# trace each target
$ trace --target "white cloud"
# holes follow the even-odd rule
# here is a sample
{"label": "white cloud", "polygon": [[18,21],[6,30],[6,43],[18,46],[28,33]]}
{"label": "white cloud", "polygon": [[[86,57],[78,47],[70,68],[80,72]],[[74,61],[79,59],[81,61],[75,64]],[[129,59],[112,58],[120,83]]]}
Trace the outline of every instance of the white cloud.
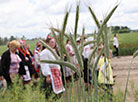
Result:
{"label": "white cloud", "polygon": [[[69,16],[67,28],[67,31],[73,32],[75,20],[75,14],[76,4],[77,0],[0,0],[0,36],[3,37],[7,36],[8,37],[14,34],[17,36],[20,36],[24,34],[27,37],[31,37],[29,38],[36,37],[45,37],[49,32],[48,28],[52,25],[53,26],[61,28],[62,22],[63,24],[63,19],[66,11],[72,6],[71,12]],[[90,1],[81,0],[79,24],[78,32],[81,33],[81,32],[83,25],[86,29],[86,33],[88,33],[93,32],[96,27],[91,15],[90,14],[88,9],[86,5],[90,5],[96,14],[98,19],[101,20],[105,17],[114,6],[118,0],[88,0]],[[137,3],[138,5],[138,0],[122,0],[119,6],[112,17],[111,18],[108,24],[111,25],[121,25],[128,26],[133,29],[138,29],[138,19],[137,21],[138,15],[138,8]]]}

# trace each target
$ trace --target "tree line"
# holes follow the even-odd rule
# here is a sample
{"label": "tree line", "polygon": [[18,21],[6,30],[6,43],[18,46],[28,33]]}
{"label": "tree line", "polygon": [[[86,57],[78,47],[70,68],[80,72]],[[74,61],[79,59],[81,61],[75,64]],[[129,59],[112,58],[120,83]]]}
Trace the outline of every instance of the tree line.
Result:
{"label": "tree line", "polygon": [[5,38],[0,37],[0,45],[5,45],[9,42],[13,40],[17,40],[20,39],[25,40],[26,38],[27,37],[23,36],[20,38],[19,38],[13,36],[8,37],[10,38],[6,37],[3,37]]}
{"label": "tree line", "polygon": [[0,45],[4,45],[8,43],[10,41],[18,39],[17,38],[13,36],[9,37],[11,38],[3,37],[5,38],[0,37]]}
{"label": "tree line", "polygon": [[131,32],[131,29],[129,27],[125,26],[111,26],[113,34],[114,33],[127,33]]}

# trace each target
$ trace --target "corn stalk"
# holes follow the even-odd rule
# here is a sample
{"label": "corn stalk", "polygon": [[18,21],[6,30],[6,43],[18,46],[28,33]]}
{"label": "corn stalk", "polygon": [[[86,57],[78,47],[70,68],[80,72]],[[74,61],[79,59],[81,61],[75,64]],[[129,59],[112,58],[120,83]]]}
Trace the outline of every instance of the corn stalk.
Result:
{"label": "corn stalk", "polygon": [[[80,50],[77,47],[76,43],[77,33],[79,17],[79,5],[80,7],[79,3],[76,8],[76,15],[74,31],[73,35],[69,34],[71,35],[65,33],[67,22],[69,14],[69,12],[66,12],[64,19],[63,26],[62,24],[62,29],[60,30],[53,27],[50,28],[55,37],[54,37],[57,41],[60,53],[60,61],[59,59],[52,49],[49,48],[48,45],[43,44],[45,43],[41,41],[40,42],[45,46],[52,52],[56,59],[55,61],[48,60],[40,61],[44,63],[49,63],[58,64],[62,66],[66,66],[77,73],[79,75],[81,88],[80,90],[80,94],[81,92],[82,96],[83,97],[79,96],[78,99],[80,102],[82,97],[83,99],[83,102],[86,102],[86,95],[84,90],[85,86],[83,84],[81,77],[81,72],[82,72],[84,67],[83,63],[82,56],[83,47],[92,43],[94,43],[94,49],[89,58],[88,63],[88,69],[89,69],[91,65],[92,57],[94,57],[99,46],[104,42],[105,44],[103,49],[102,49],[95,62],[92,66],[92,73],[94,85],[94,89],[96,90],[96,101],[99,102],[98,89],[98,82],[97,77],[95,71],[97,67],[97,65],[99,61],[100,57],[103,53],[104,52],[107,59],[109,56],[109,43],[110,41],[109,36],[111,33],[111,32],[109,33],[108,27],[106,25],[109,20],[118,6],[118,5],[115,6],[103,21],[102,25],[101,23],[100,25],[99,21],[96,16],[93,10],[88,6],[88,8],[93,18],[95,23],[98,28],[98,32],[97,35],[95,30],[94,36],[95,34],[95,39],[94,41],[90,41],[85,43],[83,43],[83,37],[85,33],[85,29],[83,27],[82,34],[82,38]],[[77,62],[79,65],[79,69],[75,68],[77,67],[71,63],[70,57],[67,52],[65,46],[64,41],[64,37],[67,37],[70,41],[74,50],[77,61]],[[65,53],[67,57],[67,62],[63,61],[64,57],[63,56]],[[58,36],[56,36],[55,32],[59,33],[58,34]],[[92,95],[91,93],[90,95]]]}

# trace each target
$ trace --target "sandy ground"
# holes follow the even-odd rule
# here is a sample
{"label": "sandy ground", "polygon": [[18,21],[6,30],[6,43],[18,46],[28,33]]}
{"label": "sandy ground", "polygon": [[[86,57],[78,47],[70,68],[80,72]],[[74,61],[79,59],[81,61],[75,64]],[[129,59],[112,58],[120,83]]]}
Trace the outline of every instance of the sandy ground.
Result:
{"label": "sandy ground", "polygon": [[[111,64],[113,68],[114,75],[118,75],[117,76],[115,79],[114,91],[116,92],[119,87],[123,92],[124,92],[126,84],[127,77],[128,73],[128,70],[131,64],[132,56],[127,56],[118,58],[116,57],[112,58],[112,60]],[[136,88],[132,88],[133,83],[135,87],[136,86],[137,88],[138,82],[138,57],[136,57],[133,61],[131,68],[129,83],[128,88],[127,98],[126,102],[135,102],[135,94],[133,89],[137,89]]]}

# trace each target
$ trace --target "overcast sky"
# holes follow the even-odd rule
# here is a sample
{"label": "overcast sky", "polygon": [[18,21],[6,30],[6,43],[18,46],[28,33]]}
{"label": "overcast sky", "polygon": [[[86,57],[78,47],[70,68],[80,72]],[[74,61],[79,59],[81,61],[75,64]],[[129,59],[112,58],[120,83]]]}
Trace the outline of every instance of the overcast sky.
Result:
{"label": "overcast sky", "polygon": [[[48,28],[52,26],[61,28],[62,22],[63,24],[63,19],[66,11],[72,6],[71,12],[69,16],[69,19],[67,27],[67,31],[69,31],[73,32],[75,17],[76,1],[78,0],[0,0],[0,37],[9,37],[12,35],[19,37],[23,36],[24,35],[28,38],[40,37],[44,37],[50,32]],[[88,9],[86,5],[89,5],[94,11],[99,20],[102,20],[115,5],[119,0],[81,0],[80,11],[79,27],[78,32],[80,33],[83,26],[86,28],[86,33],[90,33],[94,31],[94,29],[97,29]],[[120,0],[120,4],[119,6],[110,20],[108,24],[109,25],[129,26],[131,29],[138,29],[138,0]]]}

